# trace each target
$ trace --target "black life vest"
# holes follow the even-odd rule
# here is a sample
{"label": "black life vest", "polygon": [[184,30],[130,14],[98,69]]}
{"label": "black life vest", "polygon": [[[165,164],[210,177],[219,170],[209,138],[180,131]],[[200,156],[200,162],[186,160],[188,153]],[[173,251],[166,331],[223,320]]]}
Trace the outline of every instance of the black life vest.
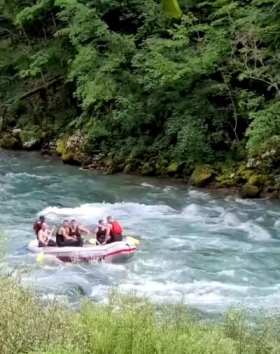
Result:
{"label": "black life vest", "polygon": [[73,230],[70,226],[69,231],[69,236],[72,236],[81,237],[81,234],[78,226]]}
{"label": "black life vest", "polygon": [[102,229],[102,227],[98,226],[98,229],[96,233],[96,238],[99,243],[103,243],[105,240],[106,233],[106,229]]}

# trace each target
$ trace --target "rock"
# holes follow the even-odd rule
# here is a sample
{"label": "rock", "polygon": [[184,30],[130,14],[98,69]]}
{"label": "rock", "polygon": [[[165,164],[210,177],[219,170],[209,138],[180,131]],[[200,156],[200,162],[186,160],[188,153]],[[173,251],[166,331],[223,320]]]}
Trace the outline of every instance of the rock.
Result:
{"label": "rock", "polygon": [[172,175],[173,175],[179,172],[179,170],[181,166],[180,164],[174,161],[175,162],[170,163],[167,167],[166,170],[167,174]]}
{"label": "rock", "polygon": [[257,198],[259,196],[260,192],[260,191],[259,187],[255,186],[248,183],[246,183],[246,184],[242,186],[240,193],[242,198]]}
{"label": "rock", "polygon": [[167,170],[168,162],[167,160],[163,158],[159,158],[155,163],[155,173],[158,175],[162,175],[162,176],[167,174]]}
{"label": "rock", "polygon": [[263,175],[253,175],[249,178],[248,183],[248,184],[260,187],[261,186],[265,185],[268,180],[268,177]]}
{"label": "rock", "polygon": [[76,133],[70,136],[66,135],[60,138],[56,142],[56,147],[55,152],[60,156],[64,163],[75,165],[85,165],[91,162],[91,158],[84,152],[84,139],[81,134],[78,130]]}
{"label": "rock", "polygon": [[153,165],[150,163],[149,162],[145,162],[142,166],[140,172],[141,174],[145,176],[149,176],[154,175],[154,171],[155,171],[154,165]]}
{"label": "rock", "polygon": [[36,126],[33,126],[23,130],[19,129],[19,136],[21,140],[22,144],[22,148],[26,150],[39,150],[41,146],[42,138],[42,133],[40,127]]}
{"label": "rock", "polygon": [[128,163],[128,164],[125,165],[123,172],[127,174],[131,173],[133,171],[132,166],[132,165]]}
{"label": "rock", "polygon": [[22,144],[20,139],[19,136],[14,135],[10,133],[4,133],[1,138],[0,141],[0,147],[4,148],[5,149],[9,149],[13,150],[20,149],[22,148]]}
{"label": "rock", "polygon": [[105,169],[106,174],[112,174],[121,172],[124,168],[124,163],[112,155],[107,155],[107,157],[104,161]]}
{"label": "rock", "polygon": [[80,166],[82,162],[79,156],[74,154],[75,153],[69,152],[65,152],[67,153],[62,154],[61,159],[62,157],[63,162],[68,164]]}
{"label": "rock", "polygon": [[67,138],[63,137],[65,138],[61,138],[56,141],[56,153],[61,156],[62,155],[66,152],[66,146]]}
{"label": "rock", "polygon": [[50,142],[43,143],[41,147],[41,154],[44,155],[55,155],[56,153],[56,143],[53,141],[48,141]]}
{"label": "rock", "polygon": [[18,128],[14,128],[12,131],[12,134],[15,135],[19,135],[21,133],[22,129]]}
{"label": "rock", "polygon": [[23,149],[28,150],[36,150],[40,148],[40,140],[39,140],[35,138],[32,139],[27,141],[22,144]]}
{"label": "rock", "polygon": [[214,175],[214,172],[212,168],[206,165],[202,165],[200,166],[196,166],[190,178],[190,183],[193,185],[197,187],[202,187],[206,185],[210,182]]}

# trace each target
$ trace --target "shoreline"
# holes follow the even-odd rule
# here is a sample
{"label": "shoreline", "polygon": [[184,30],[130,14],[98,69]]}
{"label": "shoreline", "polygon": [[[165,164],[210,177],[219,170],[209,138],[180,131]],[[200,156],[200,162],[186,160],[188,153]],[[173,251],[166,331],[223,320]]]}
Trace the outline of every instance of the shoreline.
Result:
{"label": "shoreline", "polygon": [[48,151],[40,149],[29,150],[27,149],[10,149],[0,148],[0,150],[4,151],[17,153],[30,154],[35,153],[39,157],[43,159],[46,158],[51,159],[56,162],[75,167],[80,170],[94,174],[101,175],[120,175],[136,177],[141,178],[146,181],[157,181],[156,185],[157,184],[165,183],[175,187],[177,186],[189,188],[194,188],[199,191],[207,193],[214,194],[220,196],[233,196],[238,197],[244,199],[272,199],[276,200],[280,199],[280,195],[272,192],[263,192],[259,193],[257,197],[242,197],[241,191],[242,185],[239,185],[228,187],[219,186],[215,181],[211,181],[203,186],[197,186],[192,184],[189,180],[187,181],[182,177],[178,177],[162,175],[145,175],[135,172],[131,172],[127,173],[123,171],[117,172],[113,172],[105,170],[103,166],[99,168],[98,164],[94,167],[81,164],[83,163],[72,163],[68,161],[64,161],[61,156],[54,151]]}

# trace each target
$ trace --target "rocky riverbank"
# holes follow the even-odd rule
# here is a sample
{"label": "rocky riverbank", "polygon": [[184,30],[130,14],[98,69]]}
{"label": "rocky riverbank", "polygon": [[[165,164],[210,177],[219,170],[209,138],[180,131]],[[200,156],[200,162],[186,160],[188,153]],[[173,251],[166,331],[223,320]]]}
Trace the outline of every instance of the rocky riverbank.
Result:
{"label": "rocky riverbank", "polygon": [[42,154],[55,155],[59,156],[64,163],[80,166],[85,169],[96,170],[108,174],[112,174],[121,172],[149,176],[167,177],[180,179],[193,186],[215,190],[222,190],[228,193],[238,193],[245,198],[256,198],[261,197],[280,198],[280,172],[277,166],[279,153],[276,148],[272,147],[260,156],[248,160],[217,162],[214,164],[200,164],[191,168],[182,161],[169,161],[151,156],[133,156],[132,153],[127,156],[123,156],[119,153],[115,151],[104,153],[96,152],[96,154],[88,153],[86,147],[86,139],[80,131],[55,137],[36,129],[28,131],[20,129],[13,129],[1,133],[0,138],[0,146],[5,149],[24,150],[40,150]]}

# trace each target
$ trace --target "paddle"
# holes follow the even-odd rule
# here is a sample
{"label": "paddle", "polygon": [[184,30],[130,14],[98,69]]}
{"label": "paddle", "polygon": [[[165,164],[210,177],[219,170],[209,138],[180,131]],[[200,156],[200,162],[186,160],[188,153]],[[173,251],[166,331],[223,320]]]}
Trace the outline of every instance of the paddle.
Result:
{"label": "paddle", "polygon": [[44,261],[45,257],[45,256],[43,252],[40,252],[36,257],[37,264],[38,263],[42,265]]}
{"label": "paddle", "polygon": [[140,241],[137,239],[131,236],[126,236],[126,238],[128,241],[129,242],[135,245],[136,246],[140,245]]}

